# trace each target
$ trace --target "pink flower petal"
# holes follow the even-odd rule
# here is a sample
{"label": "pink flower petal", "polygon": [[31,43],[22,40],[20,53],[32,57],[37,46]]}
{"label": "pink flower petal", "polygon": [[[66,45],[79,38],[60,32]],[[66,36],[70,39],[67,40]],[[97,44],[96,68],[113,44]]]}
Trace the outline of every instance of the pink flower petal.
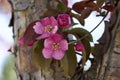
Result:
{"label": "pink flower petal", "polygon": [[51,25],[53,26],[57,26],[58,24],[56,19],[52,16],[50,17]]}
{"label": "pink flower petal", "polygon": [[55,42],[60,42],[62,40],[62,36],[58,34],[53,34],[52,36],[51,34],[51,39]]}
{"label": "pink flower petal", "polygon": [[57,60],[61,60],[64,56],[64,52],[61,50],[56,50],[55,52],[54,50],[52,57]]}
{"label": "pink flower petal", "polygon": [[57,32],[58,28],[56,25],[52,30],[51,33],[53,33],[53,34]]}
{"label": "pink flower petal", "polygon": [[49,49],[45,48],[42,50],[42,52],[43,56],[47,59],[52,58],[52,55],[53,51]]}
{"label": "pink flower petal", "polygon": [[68,45],[67,40],[62,40],[60,43],[60,49],[64,51],[67,50],[68,50]]}
{"label": "pink flower petal", "polygon": [[49,37],[50,34],[45,33],[40,36],[36,38],[38,40],[43,39]]}
{"label": "pink flower petal", "polygon": [[44,28],[40,22],[36,22],[36,23],[33,27],[33,28],[37,34],[42,34],[44,30]]}
{"label": "pink flower petal", "polygon": [[51,24],[51,22],[49,18],[50,17],[47,17],[43,19],[42,18],[41,23],[42,25],[47,26]]}
{"label": "pink flower petal", "polygon": [[[58,34],[53,34],[49,37],[47,39],[45,39],[45,41],[44,41],[44,48],[42,53],[43,53],[44,57],[46,58],[46,56],[49,56],[47,58],[53,58],[57,60],[61,60],[63,57],[64,56],[64,51],[68,49],[68,44],[67,41],[65,39],[62,39],[62,36]],[[59,48],[59,47],[63,47],[63,48]],[[59,44],[60,44],[60,45]],[[63,49],[64,48],[64,49]]]}
{"label": "pink flower petal", "polygon": [[44,47],[47,48],[52,48],[52,46],[54,42],[50,39],[45,39],[44,43]]}

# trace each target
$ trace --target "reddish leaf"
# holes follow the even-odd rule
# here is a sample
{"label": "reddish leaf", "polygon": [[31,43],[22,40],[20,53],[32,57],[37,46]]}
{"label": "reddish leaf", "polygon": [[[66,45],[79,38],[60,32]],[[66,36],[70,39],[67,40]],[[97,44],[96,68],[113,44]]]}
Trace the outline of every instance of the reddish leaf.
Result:
{"label": "reddish leaf", "polygon": [[31,46],[35,41],[37,36],[38,36],[34,31],[33,26],[34,26],[36,22],[37,22],[39,21],[35,21],[30,24],[28,26],[22,38],[23,38],[23,45],[25,46],[28,45],[26,46]]}
{"label": "reddish leaf", "polygon": [[89,7],[93,9],[94,10],[99,11],[99,8],[97,4],[92,1],[90,1],[87,3],[87,7]]}
{"label": "reddish leaf", "polygon": [[78,14],[70,13],[70,17],[71,16],[75,18],[79,21],[82,26],[84,26],[85,22],[83,18],[79,15]]}
{"label": "reddish leaf", "polygon": [[72,7],[73,10],[79,13],[81,13],[84,9],[88,8],[92,8],[91,9],[99,11],[99,8],[97,4],[92,1],[94,0],[88,0],[86,1],[76,2]]}
{"label": "reddish leaf", "polygon": [[106,0],[97,0],[97,5],[100,7],[103,5]]}
{"label": "reddish leaf", "polygon": [[84,9],[81,13],[81,16],[84,20],[86,18],[91,14],[92,10],[91,8],[86,8],[88,9]]}
{"label": "reddish leaf", "polygon": [[63,3],[67,6],[68,6],[68,0],[62,0]]}
{"label": "reddish leaf", "polygon": [[82,1],[80,2],[75,2],[77,3],[73,4],[72,9],[77,12],[80,13],[81,13],[82,9],[83,11],[86,5],[86,1]]}
{"label": "reddish leaf", "polygon": [[112,12],[114,10],[114,6],[110,4],[106,4],[106,5],[102,7],[102,8]]}

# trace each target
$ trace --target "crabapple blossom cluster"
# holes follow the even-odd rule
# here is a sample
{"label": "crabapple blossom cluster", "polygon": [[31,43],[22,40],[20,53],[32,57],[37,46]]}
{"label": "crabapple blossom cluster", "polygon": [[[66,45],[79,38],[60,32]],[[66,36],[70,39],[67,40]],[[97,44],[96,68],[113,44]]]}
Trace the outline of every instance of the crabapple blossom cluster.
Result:
{"label": "crabapple blossom cluster", "polygon": [[[63,29],[66,29],[70,27],[71,23],[71,19],[69,15],[67,14],[58,14],[57,20],[56,18],[52,16],[50,17],[46,17],[39,21],[35,22],[33,26],[32,27],[35,33],[36,34],[37,34],[36,40],[44,40],[44,47],[42,51],[42,53],[44,57],[44,58],[48,59],[52,58],[57,60],[61,60],[64,56],[66,50],[67,52],[68,48],[68,40],[65,38],[63,33],[62,32]],[[23,37],[19,39],[19,44],[23,45],[24,43],[24,39]],[[74,47],[79,47],[77,48],[75,49],[79,51],[80,51],[80,49],[81,51],[83,46],[79,45],[78,45]],[[31,40],[33,41],[28,41],[30,42],[26,44],[29,46],[34,45],[32,44],[36,41]]]}
{"label": "crabapple blossom cluster", "polygon": [[39,35],[36,39],[39,40],[41,39],[45,39],[44,43],[44,47],[42,51],[43,56],[48,59],[51,58],[53,58],[57,60],[61,60],[64,56],[65,51],[68,50],[68,43],[66,39],[63,39],[62,35],[58,33],[57,32],[59,28],[58,26],[60,26],[60,28],[65,28],[69,27],[71,23],[70,16],[67,14],[59,14],[57,20],[52,16],[50,17],[43,18],[40,22],[36,22],[34,26],[33,26],[35,33]]}

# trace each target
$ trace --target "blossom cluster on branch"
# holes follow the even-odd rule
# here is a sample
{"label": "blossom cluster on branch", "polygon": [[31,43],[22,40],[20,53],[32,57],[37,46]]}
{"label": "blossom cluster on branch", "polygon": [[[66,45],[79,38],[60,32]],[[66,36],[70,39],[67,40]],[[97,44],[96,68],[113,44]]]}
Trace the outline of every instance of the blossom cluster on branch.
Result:
{"label": "blossom cluster on branch", "polygon": [[[67,14],[59,14],[56,20],[55,17],[52,16],[43,18],[42,20],[35,22],[35,25],[33,25],[34,32],[39,36],[36,37],[36,41],[38,40],[42,40],[43,38],[44,42],[44,47],[42,51],[42,53],[44,57],[44,58],[49,59],[49,58],[53,58],[57,60],[61,60],[64,56],[66,50],[68,50],[68,42],[67,37],[63,36],[66,34],[64,32],[63,34],[63,29],[66,29],[70,27],[71,23],[71,17]],[[81,44],[76,44],[75,46],[76,50],[81,51],[83,50],[83,45]],[[24,39],[23,37],[19,39],[19,44],[22,45],[24,44]],[[27,46],[32,46],[35,41],[31,41],[27,44],[30,44]]]}

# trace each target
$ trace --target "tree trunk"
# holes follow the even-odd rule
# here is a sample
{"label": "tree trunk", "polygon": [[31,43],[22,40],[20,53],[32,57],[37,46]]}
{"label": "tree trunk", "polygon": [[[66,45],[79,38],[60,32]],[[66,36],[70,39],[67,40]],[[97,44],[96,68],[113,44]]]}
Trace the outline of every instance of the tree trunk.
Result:
{"label": "tree trunk", "polygon": [[69,78],[65,77],[63,73],[63,70],[59,66],[57,62],[53,62],[50,66],[50,70],[47,72],[43,71],[40,67],[39,65],[39,61],[35,58],[35,54],[32,53],[34,53],[32,49],[34,48],[32,47],[20,47],[18,44],[18,40],[22,34],[25,30],[28,25],[29,24],[34,21],[36,20],[40,20],[41,17],[47,9],[47,4],[53,0],[11,0],[13,5],[14,11],[14,29],[15,45],[15,53],[17,58],[16,59],[16,66],[18,71],[17,72],[18,76],[18,80],[69,80]]}
{"label": "tree trunk", "polygon": [[92,68],[87,72],[85,76],[86,76],[86,80],[120,80],[120,61],[119,63],[120,57],[120,1],[118,1],[115,11],[114,11],[112,16],[110,20],[110,22],[105,22],[105,32],[99,41],[101,43],[97,45],[95,51],[96,49],[95,54],[95,59],[93,63]]}

